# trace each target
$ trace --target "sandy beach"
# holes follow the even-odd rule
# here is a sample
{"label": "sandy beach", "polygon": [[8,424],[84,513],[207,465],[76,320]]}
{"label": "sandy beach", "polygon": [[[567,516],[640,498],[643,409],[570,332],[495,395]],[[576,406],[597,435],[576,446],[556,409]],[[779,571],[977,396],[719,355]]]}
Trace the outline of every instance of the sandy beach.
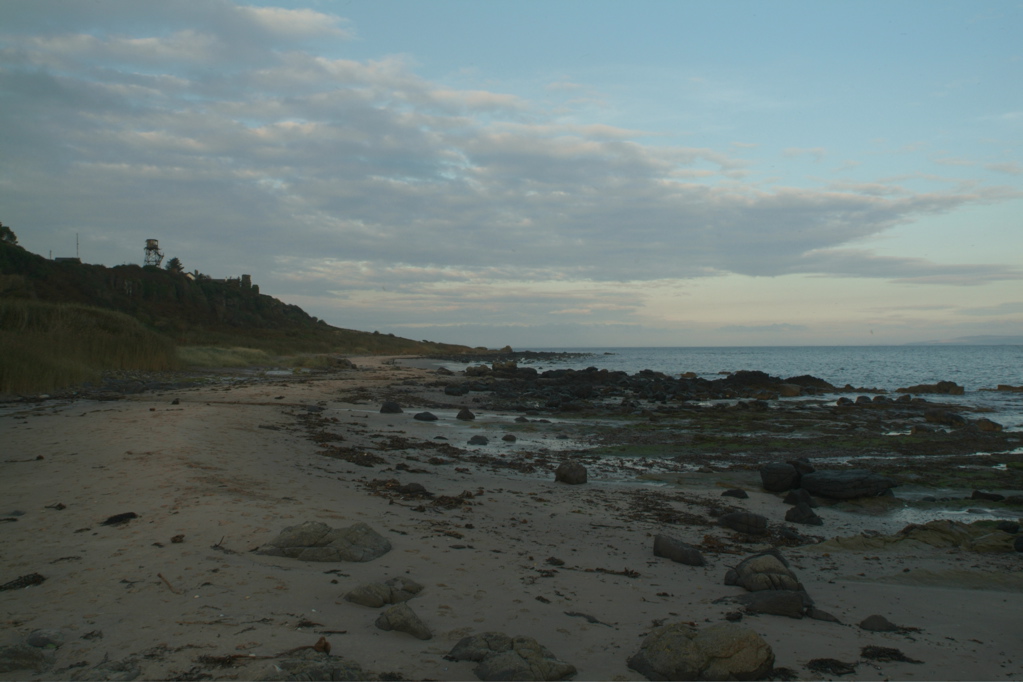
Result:
{"label": "sandy beach", "polygon": [[[533,637],[584,680],[645,680],[628,662],[654,627],[682,621],[703,628],[733,620],[759,634],[774,653],[775,679],[838,679],[807,666],[819,658],[855,665],[842,679],[1020,679],[1023,675],[1019,622],[1023,600],[1022,553],[908,543],[789,544],[778,548],[817,607],[839,621],[749,613],[737,601],[747,590],[724,582],[729,567],[778,543],[736,532],[714,522],[721,510],[741,509],[765,515],[774,527],[786,526],[781,495],[764,491],[755,471],[703,472],[667,484],[593,469],[584,485],[556,483],[554,473],[579,426],[481,409],[476,395],[446,396],[442,386],[463,377],[438,375],[428,362],[399,364],[385,358],[355,358],[357,368],[323,376],[266,378],[128,395],[118,400],[60,400],[6,404],[0,417],[0,498],[1,584],[38,573],[41,583],[0,591],[0,647],[15,647],[40,630],[53,638],[37,668],[9,669],[0,679],[263,679],[279,673],[280,654],[327,640],[331,656],[352,660],[377,679],[475,680],[475,662],[445,658],[460,639],[490,631]],[[312,521],[338,528],[364,522],[391,544],[390,552],[367,562],[316,562],[259,553],[286,528]],[[344,600],[359,585],[409,578],[424,588],[406,603],[433,635],[429,640],[375,625],[382,610]],[[858,538],[896,533],[902,525],[883,516],[853,515],[825,506],[817,509],[824,525],[796,529],[807,536]],[[707,565],[691,566],[653,555],[654,536],[665,533],[701,549]],[[894,648],[915,662],[863,658],[864,646]],[[900,629],[882,633],[858,626],[868,616],[881,615]],[[397,400],[404,412],[381,414],[384,400]],[[720,496],[727,488],[743,488],[748,499]],[[120,524],[103,525],[112,515],[135,514]],[[472,421],[455,418],[462,406],[476,412]],[[436,422],[414,419],[423,410],[436,415]],[[467,444],[481,434],[487,445]]]}

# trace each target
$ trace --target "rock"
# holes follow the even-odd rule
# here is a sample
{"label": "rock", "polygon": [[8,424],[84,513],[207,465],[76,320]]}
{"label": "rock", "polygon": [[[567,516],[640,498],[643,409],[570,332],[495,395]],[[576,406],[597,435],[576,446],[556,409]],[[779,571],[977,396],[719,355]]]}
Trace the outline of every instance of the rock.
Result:
{"label": "rock", "polygon": [[735,599],[744,605],[748,613],[776,615],[799,619],[803,617],[806,609],[813,604],[805,592],[796,590],[764,590],[741,595]]}
{"label": "rock", "polygon": [[511,637],[501,632],[488,632],[464,638],[458,642],[445,658],[452,660],[466,660],[478,662],[474,671],[479,680],[567,680],[578,672],[575,667],[556,658],[553,653],[541,645],[534,639],[526,637]]}
{"label": "rock", "polygon": [[764,552],[750,556],[728,571],[725,578],[725,584],[740,586],[751,592],[766,590],[785,590],[802,591],[802,586],[782,556],[775,550]]}
{"label": "rock", "polygon": [[1010,521],[1003,521],[996,523],[996,529],[1012,535],[1017,535],[1020,531],[1021,527],[1019,523]]}
{"label": "rock", "polygon": [[586,468],[580,462],[567,461],[561,463],[557,468],[555,472],[555,481],[573,485],[585,484],[588,480]]}
{"label": "rock", "polygon": [[502,441],[513,443],[517,441],[517,437],[513,434],[504,434],[506,435],[502,436]]}
{"label": "rock", "polygon": [[880,615],[875,614],[867,617],[859,623],[859,628],[874,632],[895,632],[900,630],[901,628]]}
{"label": "rock", "polygon": [[789,509],[785,516],[785,520],[792,523],[797,523],[807,525],[823,525],[823,521],[812,509],[806,502],[801,502]]}
{"label": "rock", "polygon": [[973,421],[972,423],[976,428],[983,432],[1000,432],[1004,429],[1002,425],[986,418],[981,418]]}
{"label": "rock", "polygon": [[374,623],[378,628],[389,631],[394,630],[407,633],[421,640],[428,640],[432,638],[432,632],[411,609],[406,603],[402,602],[382,612]]}
{"label": "rock", "polygon": [[655,537],[653,551],[655,556],[667,558],[675,562],[693,566],[706,566],[706,561],[700,551],[695,547],[670,536],[659,534]]}
{"label": "rock", "polygon": [[403,413],[403,409],[401,407],[397,402],[393,401],[385,401],[381,406],[380,413],[385,414],[398,414]]}
{"label": "rock", "polygon": [[1013,543],[1013,547],[1014,551],[1019,552],[1023,552],[1023,535],[1015,537]]}
{"label": "rock", "polygon": [[44,649],[56,649],[64,644],[65,638],[61,631],[53,629],[38,629],[29,634],[26,643],[31,646]]}
{"label": "rock", "polygon": [[806,617],[816,620],[827,622],[841,623],[841,621],[833,615],[827,612],[821,610],[811,605],[805,612]]}
{"label": "rock", "polygon": [[413,419],[421,421],[426,421],[430,422],[439,420],[437,416],[430,412],[422,412],[414,415]]}
{"label": "rock", "polygon": [[721,496],[726,496],[735,498],[740,499],[747,499],[750,497],[746,491],[739,489],[731,489],[725,491],[721,493]]}
{"label": "rock", "polygon": [[897,393],[933,394],[962,395],[966,392],[964,388],[950,381],[940,381],[935,384],[924,384],[895,389]]}
{"label": "rock", "polygon": [[462,408],[455,417],[459,420],[468,421],[475,420],[475,415],[472,411],[467,408]]}
{"label": "rock", "polygon": [[340,561],[365,562],[375,559],[390,551],[391,545],[387,539],[377,533],[365,523],[358,523],[346,528],[334,529],[322,522],[308,521],[300,525],[287,527],[271,542],[259,549],[257,553],[272,556],[282,556],[307,561],[335,562]]}
{"label": "rock", "polygon": [[768,464],[760,469],[760,475],[764,489],[770,492],[783,492],[791,489],[799,485],[800,475],[796,468],[790,464],[782,462],[778,462]]}
{"label": "rock", "polygon": [[787,461],[787,463],[795,468],[800,475],[812,473],[816,470],[815,469],[810,462],[808,458],[803,457]]}
{"label": "rock", "polygon": [[50,663],[50,658],[39,648],[23,643],[0,647],[0,673],[4,673],[22,670],[31,670],[39,672],[45,669]]}
{"label": "rock", "polygon": [[755,680],[763,678],[772,668],[775,656],[769,645],[753,630],[735,623],[722,623],[699,629],[684,623],[676,623],[658,627],[645,638],[639,651],[628,660],[628,666],[651,680]]}
{"label": "rock", "polygon": [[754,535],[767,533],[768,521],[766,517],[752,512],[742,511],[738,511],[722,515],[719,520],[722,525],[736,531]]}
{"label": "rock", "polygon": [[359,586],[343,596],[346,601],[370,607],[377,608],[389,604],[395,604],[407,601],[422,591],[423,586],[416,582],[405,578],[393,578],[383,583],[375,583]]}
{"label": "rock", "polygon": [[833,499],[847,499],[876,496],[884,493],[891,488],[900,485],[898,481],[864,469],[816,471],[801,478],[801,486],[810,494]]}
{"label": "rock", "polygon": [[783,501],[785,504],[794,505],[805,504],[812,508],[816,507],[817,505],[810,494],[804,488],[799,488],[789,491]]}
{"label": "rock", "polygon": [[924,414],[924,418],[929,423],[953,427],[962,427],[967,425],[968,421],[960,415],[943,409],[929,409]]}
{"label": "rock", "polygon": [[463,396],[469,394],[469,388],[464,385],[449,385],[445,387],[444,392],[446,395],[455,396]]}
{"label": "rock", "polygon": [[260,674],[253,679],[264,681],[296,681],[319,680],[350,681],[371,679],[370,674],[362,669],[359,664],[341,656],[332,656],[327,652],[317,651],[313,649],[305,649],[293,653],[284,658],[279,658],[266,663]]}
{"label": "rock", "polygon": [[802,387],[796,384],[791,384],[784,383],[776,385],[780,397],[798,397],[802,395]]}
{"label": "rock", "polygon": [[469,439],[468,444],[471,445],[483,446],[488,445],[489,441],[487,437],[480,435],[474,435]]}
{"label": "rock", "polygon": [[974,490],[971,495],[970,499],[977,500],[981,500],[999,502],[1005,500],[1005,496],[997,493],[990,493],[978,490]]}

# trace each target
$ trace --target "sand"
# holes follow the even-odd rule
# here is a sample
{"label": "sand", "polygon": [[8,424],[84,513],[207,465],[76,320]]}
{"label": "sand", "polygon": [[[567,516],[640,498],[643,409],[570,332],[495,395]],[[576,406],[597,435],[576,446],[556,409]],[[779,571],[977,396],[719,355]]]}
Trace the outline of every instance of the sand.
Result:
{"label": "sand", "polygon": [[[40,585],[0,592],[0,646],[16,644],[38,629],[58,630],[64,639],[46,670],[0,672],[0,679],[70,679],[110,660],[141,671],[139,679],[253,679],[265,673],[273,655],[326,638],[332,651],[390,679],[474,680],[473,663],[444,659],[460,638],[489,630],[532,637],[579,670],[576,679],[644,680],[626,665],[645,635],[662,622],[718,623],[742,607],[725,599],[745,592],[723,583],[727,568],[768,545],[714,525],[684,522],[687,515],[705,517],[736,478],[703,474],[680,486],[594,475],[582,486],[554,482],[559,448],[568,448],[556,421],[518,430],[515,444],[501,440],[517,415],[478,412],[475,422],[455,420],[458,404],[473,406],[472,397],[452,398],[427,385],[438,378],[428,364],[399,365],[380,358],[356,358],[358,369],[307,379],[283,378],[132,395],[116,401],[81,400],[7,404],[0,414],[0,513],[18,521],[0,523],[0,583],[37,572],[47,579]],[[746,614],[741,621],[771,644],[779,667],[804,680],[822,677],[806,667],[811,659],[830,658],[857,664],[856,672],[841,679],[1017,679],[1022,678],[1020,553],[984,553],[916,545],[866,552],[785,546],[781,549],[817,606],[842,622]],[[319,563],[255,554],[284,528],[307,521],[320,521],[339,528],[364,521],[392,542],[392,551],[367,563]],[[342,600],[349,589],[399,576],[414,579],[426,588],[408,603],[434,634],[429,641],[374,626],[379,611]],[[704,551],[708,565],[694,568],[652,555],[653,536],[662,531],[707,549],[717,540],[722,551]],[[889,529],[881,518],[855,517],[824,508],[824,526],[798,530],[823,537]],[[747,500],[728,499],[728,504],[763,514],[780,524],[788,507],[749,479]],[[921,663],[865,661],[862,646],[894,647]],[[870,633],[856,624],[874,613],[915,631]],[[421,483],[435,498],[414,499],[370,482]],[[364,452],[384,459],[371,468],[326,455]],[[380,403],[388,395],[403,401],[404,414],[379,414]],[[543,462],[530,474],[489,461],[527,463],[530,456]],[[118,526],[101,525],[111,515],[130,512],[138,517]],[[434,506],[436,497],[466,494],[460,506]],[[412,415],[427,408],[440,418],[435,422],[417,422]],[[202,657],[236,657],[230,667],[218,667]],[[477,456],[449,457],[443,446],[455,446]],[[488,446],[466,446],[476,433],[490,437]]]}

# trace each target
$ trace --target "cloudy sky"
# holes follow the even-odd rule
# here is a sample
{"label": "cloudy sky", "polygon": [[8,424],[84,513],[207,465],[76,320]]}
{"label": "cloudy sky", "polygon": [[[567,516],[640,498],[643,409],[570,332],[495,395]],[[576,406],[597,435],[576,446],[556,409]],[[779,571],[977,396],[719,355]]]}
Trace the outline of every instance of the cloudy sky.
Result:
{"label": "cloudy sky", "polygon": [[1023,2],[1013,1],[838,1],[366,0],[233,3],[229,0],[3,0],[0,4],[0,222],[13,228],[23,246],[41,255],[74,256],[77,234],[83,261],[111,266],[142,261],[145,238],[157,238],[166,255],[215,278],[250,273],[263,290],[337,326],[473,345],[518,347],[874,344],[1023,332]]}

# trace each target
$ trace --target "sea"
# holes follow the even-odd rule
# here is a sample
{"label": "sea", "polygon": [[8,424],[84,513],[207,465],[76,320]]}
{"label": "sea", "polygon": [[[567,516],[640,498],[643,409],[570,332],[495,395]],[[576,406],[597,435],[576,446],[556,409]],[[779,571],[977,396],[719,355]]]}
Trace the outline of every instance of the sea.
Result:
{"label": "sea", "polygon": [[948,345],[743,347],[718,347],[536,348],[531,350],[568,354],[563,356],[542,358],[527,364],[540,371],[563,368],[578,369],[593,367],[632,374],[648,369],[676,377],[689,371],[707,379],[719,378],[725,373],[743,370],[758,370],[779,378],[812,375],[839,387],[850,385],[856,388],[879,389],[893,393],[899,388],[950,380],[964,387],[963,396],[927,395],[929,401],[976,406],[992,410],[990,418],[1002,424],[1006,430],[1023,430],[1023,392],[998,391],[998,385],[1023,387],[1023,345]]}

